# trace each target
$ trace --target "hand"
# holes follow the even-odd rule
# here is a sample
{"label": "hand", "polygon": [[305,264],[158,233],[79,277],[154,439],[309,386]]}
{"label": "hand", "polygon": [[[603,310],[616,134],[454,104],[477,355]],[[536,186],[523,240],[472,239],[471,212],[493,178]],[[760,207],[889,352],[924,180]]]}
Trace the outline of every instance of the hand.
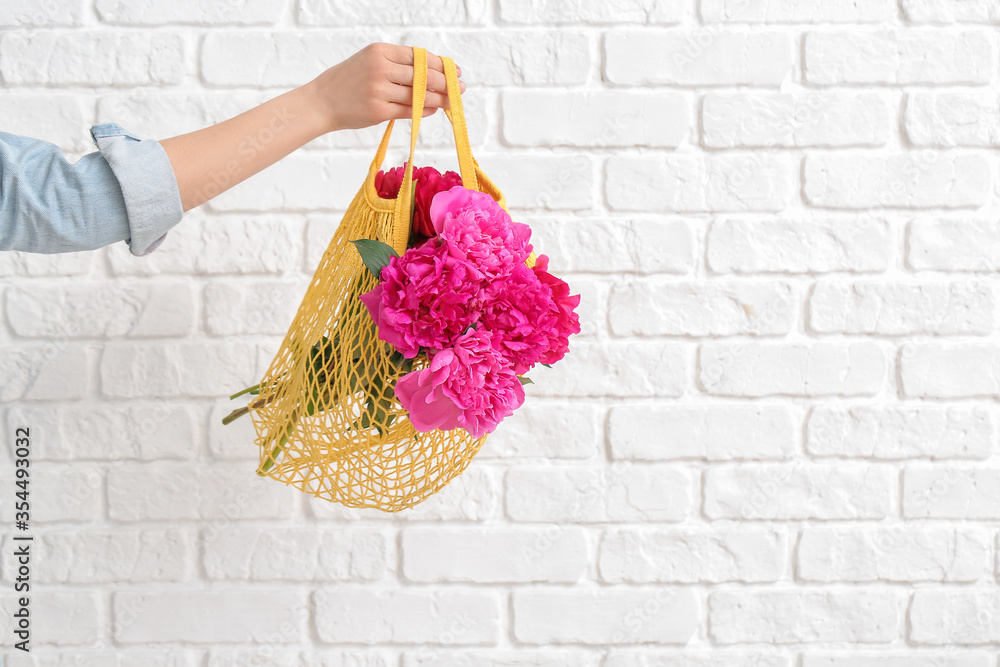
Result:
{"label": "hand", "polygon": [[[392,119],[412,118],[412,88],[414,79],[413,50],[409,47],[385,43],[374,43],[365,47],[343,62],[328,69],[308,84],[318,102],[325,125],[324,133],[335,130],[364,128]],[[423,118],[432,115],[439,108],[448,108],[446,84],[442,60],[439,56],[428,53],[427,89]],[[465,83],[459,82],[461,92],[465,91]],[[461,76],[461,69],[457,67],[457,74]]]}

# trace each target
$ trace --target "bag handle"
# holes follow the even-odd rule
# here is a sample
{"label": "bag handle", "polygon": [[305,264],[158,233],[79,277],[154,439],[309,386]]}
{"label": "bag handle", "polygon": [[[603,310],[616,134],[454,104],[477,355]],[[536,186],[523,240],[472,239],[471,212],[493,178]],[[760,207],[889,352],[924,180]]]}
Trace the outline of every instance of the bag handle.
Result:
{"label": "bag handle", "polygon": [[449,107],[445,112],[453,127],[453,131],[463,184],[466,189],[480,190],[476,173],[475,164],[467,132],[462,100],[458,81],[456,65],[451,58],[442,56],[446,78]]}
{"label": "bag handle", "polygon": [[[449,102],[449,108],[444,111],[452,124],[461,175],[464,187],[475,190],[480,190],[476,161],[473,157],[469,140],[457,75],[457,69],[452,59],[443,56]],[[411,128],[411,148],[407,164],[412,166],[416,138],[423,110],[426,87],[427,66],[426,62],[427,50],[414,45],[413,49],[414,57],[413,118]],[[373,184],[375,175],[382,165],[389,143],[395,121],[390,119],[369,170],[368,182]],[[406,208],[400,209],[400,196],[397,200],[397,214],[401,210],[407,217],[409,212],[409,200],[406,201]],[[412,184],[412,170],[408,178],[404,178],[404,184]],[[404,194],[402,185],[399,194]]]}
{"label": "bag handle", "polygon": [[[397,224],[400,220],[409,220],[411,201],[413,194],[412,180],[413,176],[413,159],[424,106],[427,84],[427,53],[424,48],[413,46],[414,62],[414,83],[413,81],[411,136],[409,154],[399,192],[396,199],[395,218],[397,222],[394,226],[392,246],[400,256],[405,252],[409,237],[410,229],[408,224]],[[386,144],[392,125],[391,121],[382,144]],[[384,155],[380,145],[379,163]]]}

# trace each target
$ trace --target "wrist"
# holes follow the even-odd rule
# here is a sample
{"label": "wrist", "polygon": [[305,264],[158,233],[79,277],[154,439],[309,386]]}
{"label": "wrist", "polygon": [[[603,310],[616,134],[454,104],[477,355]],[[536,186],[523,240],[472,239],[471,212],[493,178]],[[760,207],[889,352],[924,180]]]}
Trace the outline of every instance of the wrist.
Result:
{"label": "wrist", "polygon": [[317,81],[315,79],[295,89],[300,99],[300,106],[307,117],[303,121],[309,125],[311,135],[318,137],[333,131],[340,129],[330,108],[329,101],[320,93]]}

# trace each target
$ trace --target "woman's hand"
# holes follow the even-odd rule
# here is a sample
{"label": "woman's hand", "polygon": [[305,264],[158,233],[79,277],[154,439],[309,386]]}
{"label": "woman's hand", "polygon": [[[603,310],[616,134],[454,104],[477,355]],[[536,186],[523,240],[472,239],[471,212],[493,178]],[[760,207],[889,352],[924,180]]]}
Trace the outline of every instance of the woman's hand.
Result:
{"label": "woman's hand", "polygon": [[[186,134],[160,141],[175,172],[184,212],[194,208],[272,164],[312,140],[334,130],[368,127],[388,120],[412,118],[413,51],[410,47],[377,43],[366,47],[345,61],[327,70],[309,83],[282,94],[229,120]],[[448,105],[442,59],[428,53],[428,88],[423,115],[427,116]],[[460,82],[460,92],[466,88]]]}
{"label": "woman's hand", "polygon": [[[412,116],[412,87],[414,79],[413,52],[411,47],[382,43],[374,43],[365,47],[343,62],[328,69],[306,85],[315,97],[327,125],[325,131],[365,128],[392,119],[406,119]],[[442,59],[428,52],[427,92],[423,117],[431,116],[439,108],[449,108]],[[460,81],[460,93],[465,91],[465,84]],[[456,68],[460,77],[462,69]]]}

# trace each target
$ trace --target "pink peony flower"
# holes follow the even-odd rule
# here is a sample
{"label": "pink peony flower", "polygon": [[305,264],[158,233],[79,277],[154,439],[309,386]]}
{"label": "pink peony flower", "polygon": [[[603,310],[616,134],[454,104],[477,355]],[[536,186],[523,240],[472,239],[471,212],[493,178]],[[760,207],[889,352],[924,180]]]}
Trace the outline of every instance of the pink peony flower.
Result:
{"label": "pink peony flower", "polygon": [[442,238],[455,243],[470,261],[476,263],[490,280],[495,280],[507,274],[514,265],[525,263],[532,250],[530,240],[530,228],[525,224],[513,222],[509,215],[490,195],[457,186],[435,195],[430,208],[430,216],[435,230]]}
{"label": "pink peony flower", "polygon": [[542,284],[548,287],[552,296],[553,308],[549,313],[547,329],[550,334],[550,343],[549,350],[539,358],[539,363],[552,364],[562,359],[568,351],[568,335],[577,334],[581,331],[579,317],[575,310],[580,304],[581,295],[570,295],[569,284],[547,272],[549,259],[546,255],[538,255],[532,270]]}
{"label": "pink peony flower", "polygon": [[[462,184],[461,175],[453,171],[448,171],[442,174],[433,166],[417,167],[413,170],[415,206],[412,227],[414,233],[428,237],[435,236],[435,231],[428,212],[435,194]],[[395,199],[402,184],[406,162],[404,166],[392,168],[387,172],[379,171],[375,177],[375,186],[380,198]]]}
{"label": "pink peony flower", "polygon": [[437,429],[446,430],[461,427],[477,438],[492,432],[503,419],[513,413],[524,401],[524,391],[509,363],[493,346],[491,333],[484,330],[466,332],[456,340],[454,346],[433,354],[428,368],[406,374],[397,381],[395,391],[401,405],[408,410],[415,429],[421,432]]}
{"label": "pink peony flower", "polygon": [[[509,276],[492,287],[484,307],[481,325],[494,333],[493,341],[496,348],[510,360],[517,374],[525,374],[536,362],[551,363],[563,357],[568,349],[568,334],[579,332],[579,320],[573,309],[579,304],[579,296],[569,297],[567,285],[547,273],[548,258],[543,255],[538,258],[535,270],[522,264],[515,266]],[[561,286],[550,281],[557,281]]]}
{"label": "pink peony flower", "polygon": [[360,297],[377,325],[380,338],[392,345],[408,358],[416,357],[422,347],[438,350],[448,347],[479,318],[485,277],[476,265],[455,249],[453,244],[430,238],[422,245],[408,250],[399,258],[393,258],[381,272],[381,282],[372,290]]}

